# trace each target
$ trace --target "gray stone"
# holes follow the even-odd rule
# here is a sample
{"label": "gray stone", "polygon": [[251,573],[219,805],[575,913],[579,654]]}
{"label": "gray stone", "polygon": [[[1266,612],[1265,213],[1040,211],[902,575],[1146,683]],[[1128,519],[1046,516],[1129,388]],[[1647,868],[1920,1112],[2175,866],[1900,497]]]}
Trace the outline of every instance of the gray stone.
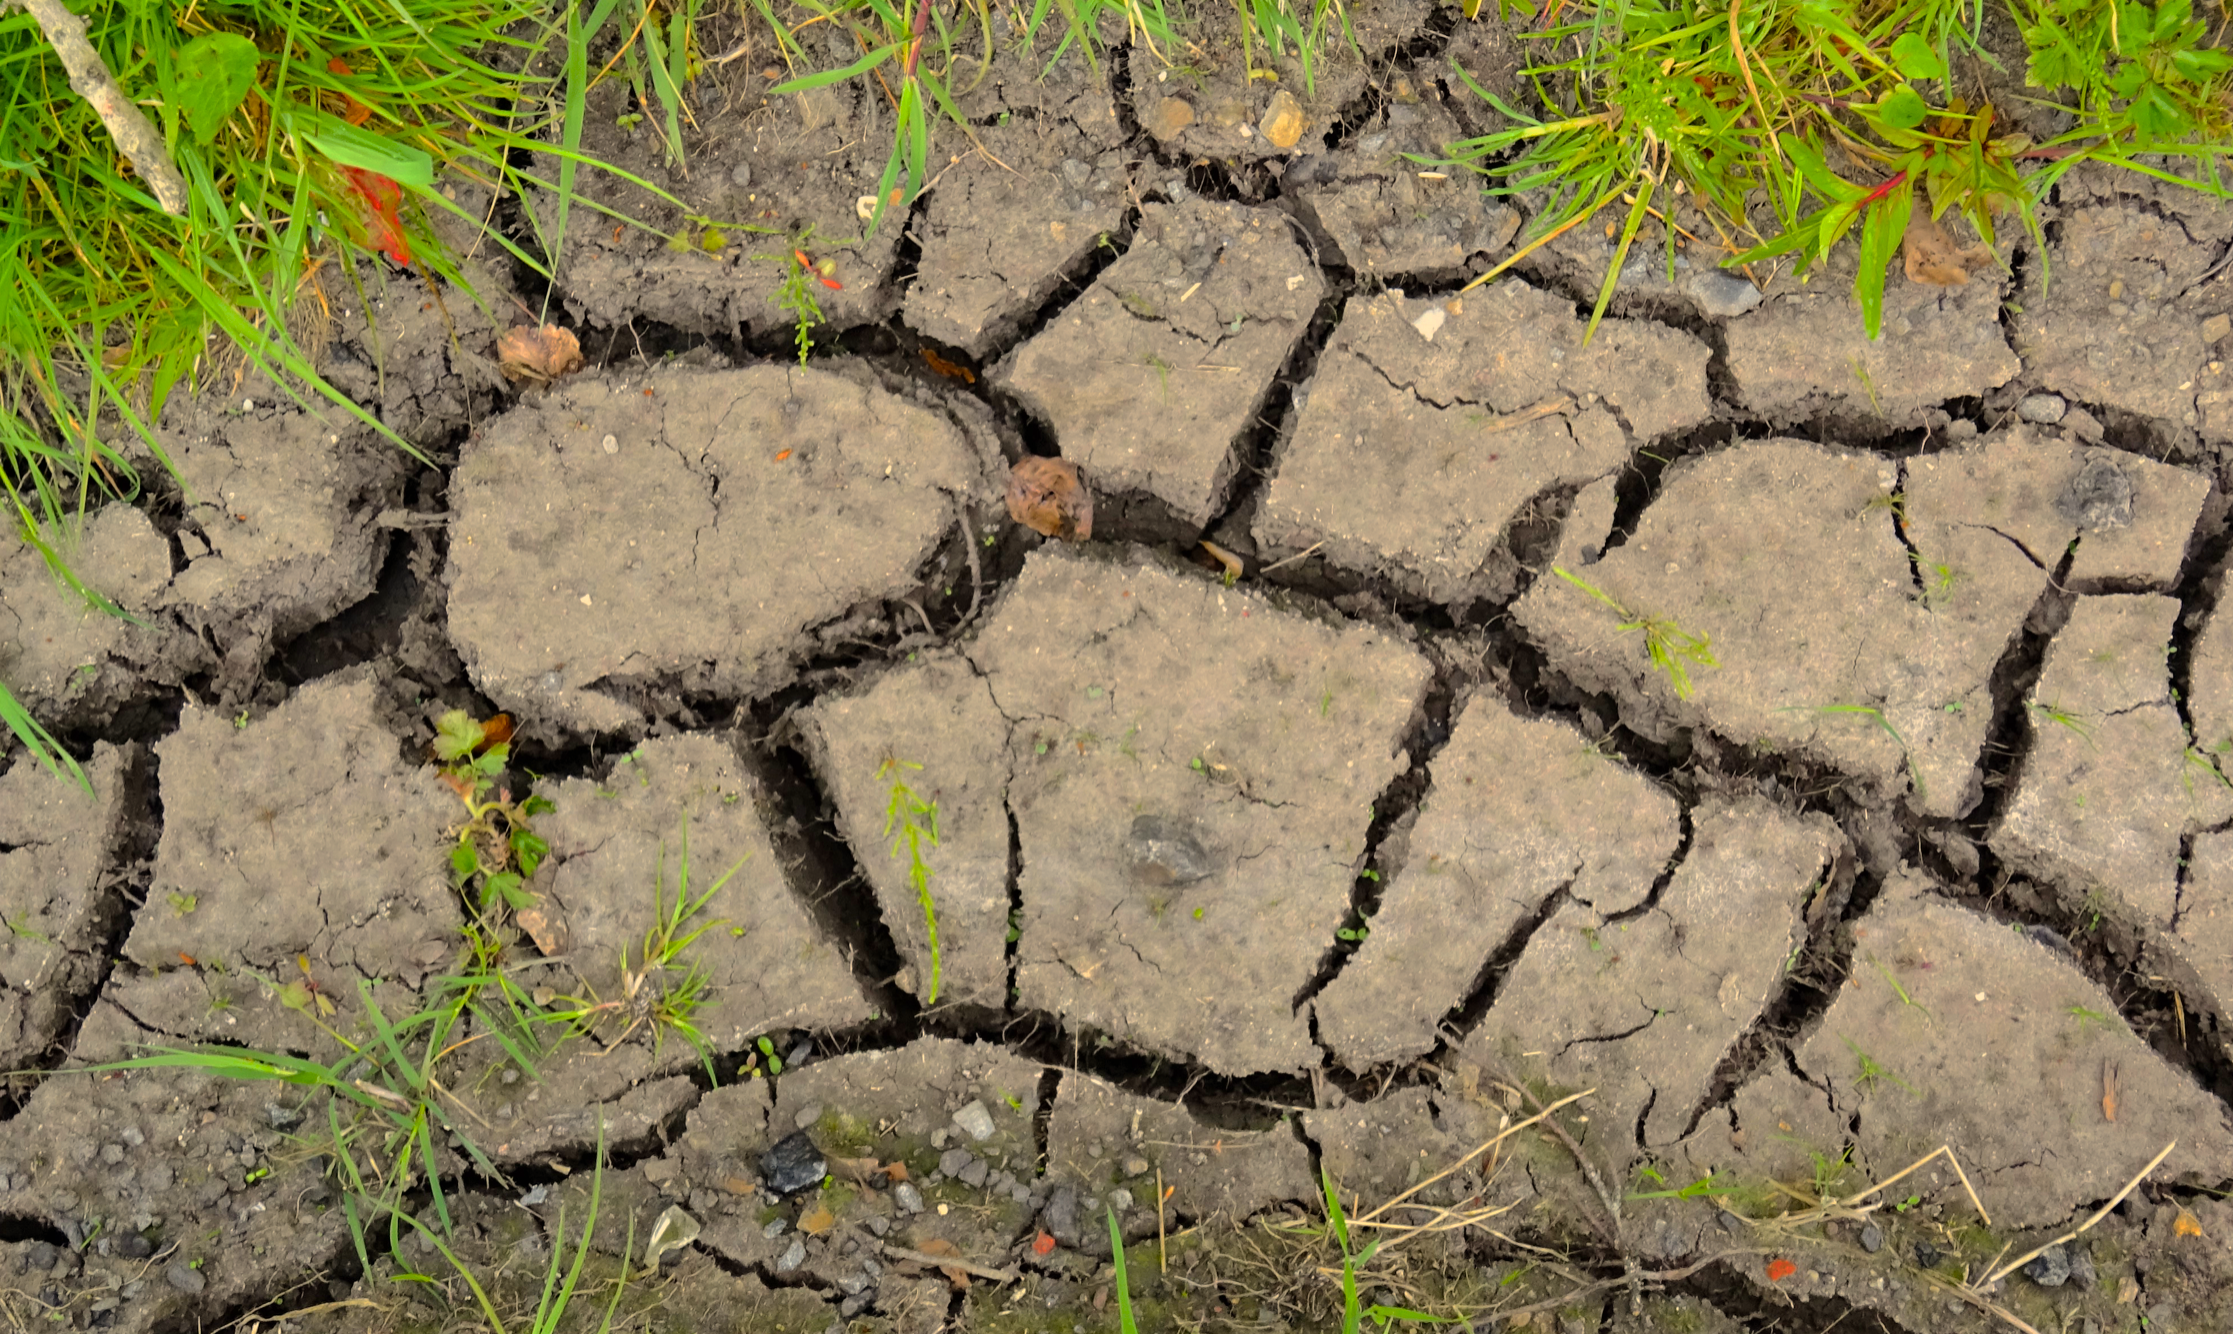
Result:
{"label": "gray stone", "polygon": [[2081,469],[2055,501],[2059,513],[2082,528],[2093,530],[2127,528],[2133,523],[2133,484],[2125,469],[2120,465],[2118,451],[2104,449],[2089,452]]}
{"label": "gray stone", "polygon": [[2065,1248],[2060,1245],[2050,1245],[2023,1267],[2023,1273],[2041,1287],[2053,1288],[2062,1286],[2071,1277],[2071,1268]]}
{"label": "gray stone", "polygon": [[1157,814],[1141,814],[1134,819],[1125,841],[1125,852],[1134,874],[1147,884],[1163,887],[1196,883],[1216,873],[1217,865],[1186,821]]}
{"label": "gray stone", "polygon": [[938,1170],[948,1177],[960,1177],[970,1165],[979,1161],[966,1149],[957,1147],[946,1151],[940,1157]]}
{"label": "gray stone", "polygon": [[788,1195],[813,1186],[827,1174],[826,1159],[805,1132],[797,1131],[781,1140],[761,1156],[760,1163],[766,1188],[776,1196]]}
{"label": "gray stone", "polygon": [[973,1159],[956,1175],[964,1184],[974,1188],[984,1187],[988,1172],[988,1165],[982,1159]]}
{"label": "gray stone", "polygon": [[808,1104],[798,1110],[793,1119],[795,1128],[799,1130],[807,1130],[819,1121],[823,1110],[819,1104]]}
{"label": "gray stone", "polygon": [[2071,1281],[2082,1291],[2089,1289],[2098,1281],[2098,1275],[2089,1250],[2080,1242],[2065,1245]]}
{"label": "gray stone", "polygon": [[781,1236],[787,1229],[789,1225],[787,1220],[779,1217],[771,1220],[762,1228],[762,1235],[766,1238],[772,1240]]}
{"label": "gray stone", "polygon": [[100,1156],[103,1163],[112,1166],[119,1164],[123,1161],[124,1150],[121,1145],[113,1143],[101,1145]]}
{"label": "gray stone", "polygon": [[1863,1225],[1859,1234],[1859,1243],[1864,1251],[1870,1254],[1876,1254],[1883,1248],[1884,1240],[1881,1228],[1872,1221]]}
{"label": "gray stone", "polygon": [[1138,1177],[1143,1176],[1152,1170],[1152,1164],[1143,1157],[1135,1155],[1126,1158],[1122,1167],[1127,1177]]}
{"label": "gray stone", "polygon": [[794,1237],[790,1245],[776,1261],[775,1270],[779,1273],[787,1273],[799,1268],[806,1261],[806,1247],[803,1238]]}
{"label": "gray stone", "polygon": [[2035,393],[2024,396],[2017,404],[2017,414],[2023,420],[2037,424],[2050,425],[2062,421],[2068,404],[2060,396],[2047,393]]}
{"label": "gray stone", "polygon": [[982,1142],[990,1138],[995,1132],[995,1125],[992,1117],[981,1101],[972,1100],[955,1111],[952,1118],[954,1125],[977,1142]]}
{"label": "gray stone", "polygon": [[1049,1198],[1040,1216],[1041,1226],[1062,1246],[1075,1249],[1083,1238],[1079,1228],[1079,1205],[1077,1193],[1071,1186],[1058,1186]]}
{"label": "gray stone", "polygon": [[186,1294],[197,1294],[203,1291],[208,1282],[200,1270],[187,1262],[170,1264],[166,1270],[166,1281],[175,1289]]}
{"label": "gray stone", "polygon": [[1698,305],[1703,314],[1716,318],[1737,318],[1758,307],[1764,299],[1760,290],[1750,281],[1739,275],[1720,270],[1703,269],[1693,272],[1682,284],[1682,288]]}
{"label": "gray stone", "polygon": [[908,1214],[917,1214],[923,1211],[924,1203],[918,1189],[910,1182],[900,1182],[893,1187],[892,1194],[895,1206],[902,1212]]}
{"label": "gray stone", "polygon": [[748,163],[739,163],[730,171],[730,181],[734,187],[741,190],[750,188],[753,177],[751,168]]}
{"label": "gray stone", "polygon": [[1110,1191],[1108,1197],[1108,1202],[1111,1208],[1121,1214],[1130,1209],[1134,1203],[1131,1191],[1121,1188],[1117,1188]]}

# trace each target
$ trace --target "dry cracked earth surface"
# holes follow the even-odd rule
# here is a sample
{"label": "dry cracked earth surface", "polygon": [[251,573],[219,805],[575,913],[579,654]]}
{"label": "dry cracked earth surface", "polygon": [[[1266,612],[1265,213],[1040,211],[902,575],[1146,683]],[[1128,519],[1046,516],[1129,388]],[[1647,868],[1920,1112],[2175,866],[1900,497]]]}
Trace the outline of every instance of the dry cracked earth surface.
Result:
{"label": "dry cracked earth surface", "polygon": [[[0,1041],[12,1070],[0,1131],[0,1301],[16,1329],[387,1331],[528,1325],[552,1257],[587,1265],[567,1326],[647,1330],[1114,1330],[1112,1218],[1144,1329],[1313,1329],[1338,1319],[1340,1252],[1319,1228],[1327,1180],[1388,1250],[1363,1263],[1364,1300],[1549,1331],[2233,1329],[2233,607],[2226,607],[2233,214],[2137,176],[2073,171],[2045,208],[2046,254],[2021,239],[1964,287],[1892,283],[1882,341],[1866,340],[1843,273],[1727,275],[1692,253],[1631,263],[1594,339],[1582,335],[1608,246],[1580,228],[1478,290],[1540,200],[1495,200],[1410,158],[1498,123],[1452,69],[1517,97],[1505,30],[1394,0],[1357,7],[1359,50],[1274,90],[1250,82],[1216,19],[1183,70],[1117,40],[1100,68],[998,54],[958,98],[971,136],[942,125],[933,188],[870,240],[845,242],[890,130],[877,89],[849,83],[773,99],[765,50],[705,72],[686,172],[663,161],[616,80],[599,86],[586,146],[739,227],[721,250],[579,227],[547,296],[591,364],[524,392],[494,373],[490,311],[545,298],[525,272],[469,260],[485,304],[365,266],[370,312],[336,301],[327,368],[432,462],[245,378],[173,405],[160,432],[180,479],[91,516],[75,563],[132,618],[89,615],[26,548],[0,548],[0,676],[85,759],[91,797],[16,756],[0,773]],[[425,1229],[352,1226],[351,1194],[392,1184],[370,1049],[452,994],[468,912],[448,873],[464,810],[426,758],[447,709],[515,720],[508,791],[547,798],[535,935],[506,927],[502,967],[524,1005],[600,997],[583,1034],[534,1046],[467,1016],[418,1075],[436,1130],[401,1184]],[[1095,493],[1091,541],[1051,543],[1007,520],[1008,467],[1059,453]],[[804,368],[775,298],[792,238],[812,227],[837,280]],[[157,1051],[257,1052],[330,1065],[355,1099],[200,1064],[112,1067]],[[667,972],[644,972],[645,936],[679,892],[685,840],[700,933]],[[936,809],[927,894],[905,845],[907,803]],[[684,229],[610,177],[584,176],[594,200]],[[522,236],[541,199],[489,201],[458,194]],[[696,1041],[650,1011],[682,993]]]}

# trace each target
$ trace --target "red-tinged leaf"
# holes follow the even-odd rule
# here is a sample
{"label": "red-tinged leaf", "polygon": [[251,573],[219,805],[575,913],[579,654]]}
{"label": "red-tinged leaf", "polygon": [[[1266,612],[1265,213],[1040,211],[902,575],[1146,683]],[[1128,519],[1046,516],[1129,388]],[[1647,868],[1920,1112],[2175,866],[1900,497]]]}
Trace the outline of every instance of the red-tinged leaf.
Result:
{"label": "red-tinged leaf", "polygon": [[1766,1275],[1771,1282],[1779,1282],[1797,1273],[1798,1266],[1789,1259],[1779,1258],[1770,1261],[1766,1267]]}
{"label": "red-tinged leaf", "polygon": [[1044,1256],[1051,1254],[1056,1248],[1057,1243],[1051,1235],[1041,1230],[1037,1235],[1032,1245],[1033,1254]]}

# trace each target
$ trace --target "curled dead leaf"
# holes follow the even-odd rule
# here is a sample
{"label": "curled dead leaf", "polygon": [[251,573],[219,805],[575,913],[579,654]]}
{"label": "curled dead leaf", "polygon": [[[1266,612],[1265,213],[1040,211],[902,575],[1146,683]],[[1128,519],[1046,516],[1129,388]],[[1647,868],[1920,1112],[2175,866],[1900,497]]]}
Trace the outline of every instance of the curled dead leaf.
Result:
{"label": "curled dead leaf", "polygon": [[1931,216],[1927,207],[1920,207],[1913,212],[1903,240],[1904,270],[1910,282],[1938,286],[1966,285],[1972,271],[1993,263],[1993,250],[1983,245],[1966,249],[1959,247],[1941,224]]}
{"label": "curled dead leaf", "polygon": [[562,911],[545,895],[532,906],[514,911],[515,919],[530,936],[541,954],[547,958],[556,958],[566,954],[571,944],[570,929]]}
{"label": "curled dead leaf", "polygon": [[2203,1233],[2199,1222],[2193,1213],[2183,1206],[2178,1209],[2173,1228],[2174,1237],[2201,1237]]}
{"label": "curled dead leaf", "polygon": [[817,1203],[797,1220],[797,1226],[800,1231],[810,1236],[819,1236],[831,1230],[836,1224],[836,1217],[826,1204]]}
{"label": "curled dead leaf", "polygon": [[538,328],[522,327],[510,329],[499,337],[496,349],[500,368],[506,377],[516,382],[549,383],[582,367],[583,361],[577,337],[570,331],[556,325],[544,324]]}
{"label": "curled dead leaf", "polygon": [[1076,541],[1090,539],[1093,515],[1091,494],[1081,481],[1074,465],[1060,458],[1026,455],[1013,466],[1005,498],[1011,518],[1041,534]]}
{"label": "curled dead leaf", "polygon": [[[927,1255],[962,1259],[962,1253],[953,1241],[939,1237],[932,1237],[922,1242],[917,1249]],[[956,1289],[966,1289],[969,1284],[969,1275],[965,1270],[952,1266],[940,1265],[940,1270]]]}

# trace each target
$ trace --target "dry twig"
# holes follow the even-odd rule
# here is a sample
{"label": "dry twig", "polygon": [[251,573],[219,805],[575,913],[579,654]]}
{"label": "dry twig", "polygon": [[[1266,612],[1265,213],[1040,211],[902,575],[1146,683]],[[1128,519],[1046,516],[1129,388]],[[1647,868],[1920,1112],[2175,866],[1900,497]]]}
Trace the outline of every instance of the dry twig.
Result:
{"label": "dry twig", "polygon": [[123,90],[88,40],[84,22],[60,0],[16,0],[30,13],[63,66],[71,88],[92,107],[118,148],[130,161],[136,173],[149,185],[163,211],[176,217],[186,214],[188,195],[186,183],[164,150],[161,137]]}

